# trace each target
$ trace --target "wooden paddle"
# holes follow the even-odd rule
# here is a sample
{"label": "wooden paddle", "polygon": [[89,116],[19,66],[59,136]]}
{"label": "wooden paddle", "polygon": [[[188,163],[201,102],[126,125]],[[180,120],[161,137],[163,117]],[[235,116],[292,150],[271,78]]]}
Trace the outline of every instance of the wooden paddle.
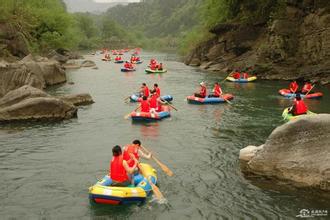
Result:
{"label": "wooden paddle", "polygon": [[228,104],[232,104],[232,102],[231,102],[223,96],[222,97]]}
{"label": "wooden paddle", "polygon": [[177,111],[178,111],[178,109],[174,107],[174,106],[167,101],[165,100],[162,101],[164,102],[171,107]]}
{"label": "wooden paddle", "polygon": [[151,176],[146,176],[144,171],[143,167],[139,166],[141,165],[139,163],[138,166],[140,170],[141,171],[143,176],[145,176],[147,180],[151,186],[153,192],[156,197],[159,201],[164,201],[165,199],[163,195],[157,186],[150,180]]}
{"label": "wooden paddle", "polygon": [[[129,117],[131,113],[130,113],[126,115],[125,114],[124,119],[126,119],[126,121]],[[138,106],[133,112],[139,109],[141,106]]]}
{"label": "wooden paddle", "polygon": [[310,90],[305,94],[306,97],[315,86],[317,84],[314,84]]}
{"label": "wooden paddle", "polygon": [[222,80],[219,84],[224,83],[222,82],[226,81],[226,79],[234,72],[230,72],[232,73],[228,73],[230,74]]}
{"label": "wooden paddle", "polygon": [[[152,155],[152,159],[154,159],[154,160],[161,168],[168,176],[173,176],[173,172],[164,164],[159,161],[154,155]],[[149,154],[151,152],[144,147],[144,146],[140,145],[141,148]]]}

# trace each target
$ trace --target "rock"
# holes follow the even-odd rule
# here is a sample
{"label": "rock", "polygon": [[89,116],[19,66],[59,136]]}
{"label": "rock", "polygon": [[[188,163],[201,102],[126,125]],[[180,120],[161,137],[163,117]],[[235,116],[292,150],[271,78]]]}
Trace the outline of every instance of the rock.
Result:
{"label": "rock", "polygon": [[83,94],[66,95],[64,96],[59,97],[60,99],[65,101],[71,103],[76,106],[85,105],[93,104],[94,102],[90,94],[83,93]]}
{"label": "rock", "polygon": [[81,63],[81,67],[95,67],[96,65],[94,61],[88,60],[86,60]]}
{"label": "rock", "polygon": [[66,63],[62,64],[62,67],[66,69],[78,69],[82,66],[81,65],[72,60],[68,60]]}
{"label": "rock", "polygon": [[33,72],[26,66],[18,63],[13,63],[15,64],[11,64],[6,67],[0,67],[0,97],[1,97],[10,91],[18,88],[24,85],[28,85],[41,89],[45,87],[45,81],[41,75]]}
{"label": "rock", "polygon": [[49,95],[41,90],[27,85],[26,85],[14,90],[13,90],[9,92],[4,96],[0,99],[0,109],[6,107],[13,105],[24,100],[28,98],[43,97],[49,97]]}
{"label": "rock", "polygon": [[241,157],[246,160],[250,160],[247,164],[248,171],[257,174],[289,181],[300,187],[313,187],[324,190],[330,190],[330,114],[319,114],[311,116],[305,116],[285,124],[275,129],[268,138],[266,142],[261,149],[257,149],[256,153],[254,154],[256,148],[250,147],[241,150]]}
{"label": "rock", "polygon": [[91,68],[95,70],[99,69],[96,65],[95,67]]}
{"label": "rock", "polygon": [[240,160],[243,161],[248,162],[256,155],[257,151],[261,150],[262,148],[263,150],[263,145],[259,146],[260,147],[253,146],[249,145],[251,146],[248,146],[240,150],[239,157]]}
{"label": "rock", "polygon": [[54,85],[66,82],[66,74],[63,68],[62,69],[58,62],[54,61],[49,61],[47,62],[38,62],[38,64],[40,67],[42,71],[42,74],[45,80],[47,86],[50,85]]}
{"label": "rock", "polygon": [[0,110],[0,122],[4,122],[32,120],[60,120],[72,118],[77,116],[77,108],[73,105],[56,98],[50,97],[37,97],[35,98],[29,98],[8,107],[2,108]]}

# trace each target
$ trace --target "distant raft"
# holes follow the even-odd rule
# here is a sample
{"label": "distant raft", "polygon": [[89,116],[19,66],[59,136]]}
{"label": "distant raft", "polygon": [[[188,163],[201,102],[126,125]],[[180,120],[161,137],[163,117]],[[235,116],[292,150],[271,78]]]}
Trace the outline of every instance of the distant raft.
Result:
{"label": "distant raft", "polygon": [[311,115],[315,115],[316,113],[309,111],[307,111],[307,114],[297,115],[295,116],[290,113],[289,112],[289,108],[288,108],[284,109],[284,110],[282,114],[283,119],[286,121],[288,121],[296,119],[302,116]]}
{"label": "distant raft", "polygon": [[257,78],[256,76],[252,76],[247,78],[247,79],[242,78],[236,79],[230,76],[229,76],[225,79],[228,81],[239,83],[246,83],[255,81]]}
{"label": "distant raft", "polygon": [[110,59],[106,58],[102,58],[102,61],[111,61],[111,57]]}
{"label": "distant raft", "polygon": [[142,64],[144,62],[142,61],[134,61],[130,63],[134,64]]}
{"label": "distant raft", "polygon": [[195,97],[194,95],[186,97],[189,104],[214,104],[225,103],[227,99],[229,101],[233,99],[235,97],[231,94],[225,94],[220,97],[209,97],[203,98]]}
{"label": "distant raft", "polygon": [[127,68],[121,68],[121,72],[132,72],[137,70],[134,68],[133,69]]}
{"label": "distant raft", "polygon": [[161,120],[165,118],[170,117],[170,109],[168,106],[164,105],[162,105],[162,110],[159,112],[154,113],[146,112],[137,112],[135,111],[130,114],[131,119],[134,121],[146,121],[144,122],[152,121],[156,121]]}
{"label": "distant raft", "polygon": [[[317,99],[323,97],[323,93],[319,92],[314,92],[316,93],[310,93],[306,95],[305,95],[301,93],[300,92],[300,97],[304,99]],[[297,94],[298,93],[293,93],[288,89],[282,89],[278,91],[280,95],[284,96],[288,98],[295,98]]]}
{"label": "distant raft", "polygon": [[[138,99],[142,97],[138,95],[140,94],[132,94],[130,97],[130,101],[133,102],[138,102]],[[165,96],[161,96],[160,99],[164,101],[171,102],[173,99],[174,98],[170,95],[163,95]]]}
{"label": "distant raft", "polygon": [[124,61],[122,60],[115,60],[114,63],[124,63]]}
{"label": "distant raft", "polygon": [[159,70],[158,70],[144,69],[146,70],[144,71],[148,74],[152,74],[163,73],[167,72],[167,69]]}
{"label": "distant raft", "polygon": [[153,184],[157,184],[157,172],[153,167],[148,164],[140,163],[140,168],[142,169],[141,174],[134,175],[134,185],[127,187],[118,187],[110,186],[112,182],[111,178],[107,175],[103,177],[103,179],[99,181],[94,185],[89,188],[89,196],[90,200],[96,203],[104,204],[117,205],[122,205],[140,202],[144,202],[149,194],[151,193],[152,189],[149,183],[148,178]]}

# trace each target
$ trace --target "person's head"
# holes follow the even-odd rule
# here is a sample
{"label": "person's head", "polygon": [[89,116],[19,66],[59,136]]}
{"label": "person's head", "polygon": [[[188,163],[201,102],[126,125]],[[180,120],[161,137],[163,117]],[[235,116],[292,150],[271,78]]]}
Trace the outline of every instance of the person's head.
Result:
{"label": "person's head", "polygon": [[158,88],[158,84],[156,82],[154,85],[155,88]]}
{"label": "person's head", "polygon": [[136,139],[136,141],[135,139],[132,143],[135,145],[140,146],[141,145],[141,141]]}
{"label": "person's head", "polygon": [[142,87],[145,87],[146,85],[146,83],[142,83]]}
{"label": "person's head", "polygon": [[297,101],[301,100],[301,97],[299,93],[297,94],[296,95],[296,100],[299,100]]}
{"label": "person's head", "polygon": [[162,63],[159,64],[162,65]]}
{"label": "person's head", "polygon": [[201,88],[203,86],[205,86],[205,84],[206,83],[202,82],[200,84]]}
{"label": "person's head", "polygon": [[112,150],[113,154],[113,156],[120,156],[122,153],[121,147],[119,145],[115,145],[117,146],[114,146]]}
{"label": "person's head", "polygon": [[147,96],[143,96],[142,100],[143,98],[143,100],[147,100]]}
{"label": "person's head", "polygon": [[129,63],[127,60],[126,63]]}
{"label": "person's head", "polygon": [[217,82],[215,82],[215,85],[219,85],[219,83]]}

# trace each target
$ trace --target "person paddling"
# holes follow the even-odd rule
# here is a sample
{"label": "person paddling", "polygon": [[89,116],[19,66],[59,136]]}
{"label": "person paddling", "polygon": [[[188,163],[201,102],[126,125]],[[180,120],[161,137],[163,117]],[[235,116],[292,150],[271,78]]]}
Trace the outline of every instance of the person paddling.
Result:
{"label": "person paddling", "polygon": [[288,112],[292,114],[293,115],[298,115],[307,114],[308,109],[306,105],[302,99],[301,98],[300,94],[298,94],[300,93],[296,94],[296,98],[295,98],[293,106],[290,108]]}
{"label": "person paddling", "polygon": [[234,73],[231,74],[231,76],[235,79],[239,79],[240,77],[240,73],[236,70],[235,69]]}
{"label": "person paddling", "polygon": [[298,91],[298,87],[299,87],[296,81],[292,81],[294,82],[291,82],[289,86],[289,91],[290,89],[291,93],[296,93]]}
{"label": "person paddling", "polygon": [[140,99],[140,104],[141,112],[149,113],[150,111],[150,106],[149,102],[147,98],[147,96],[143,96],[142,99],[141,101]]}
{"label": "person paddling", "polygon": [[126,61],[124,65],[125,70],[126,69],[130,69],[130,65],[128,61]]}
{"label": "person paddling", "polygon": [[161,93],[160,89],[157,83],[155,83],[154,86],[154,90],[158,98],[160,97]]}
{"label": "person paddling", "polygon": [[301,91],[302,94],[306,94],[311,92],[310,91],[314,88],[313,87],[310,81],[307,81],[304,85]]}
{"label": "person paddling", "polygon": [[200,85],[200,90],[199,92],[194,94],[195,97],[204,98],[205,98],[207,94],[207,90],[206,86],[204,82],[201,82]]}
{"label": "person paddling", "polygon": [[157,68],[159,70],[163,70],[163,65],[164,64],[160,63]]}
{"label": "person paddling", "polygon": [[140,96],[146,96],[148,99],[149,95],[149,89],[147,85],[145,84],[147,83],[142,83],[141,89],[140,92],[142,95]]}
{"label": "person paddling", "polygon": [[161,110],[161,105],[166,103],[162,101],[157,94],[155,90],[151,90],[150,93],[151,91],[151,97],[149,99],[150,109],[150,113],[155,113]]}
{"label": "person paddling", "polygon": [[135,165],[136,161],[139,162],[140,157],[142,157],[146,159],[151,159],[152,155],[152,153],[151,152],[145,153],[141,150],[143,150],[141,147],[141,141],[139,140],[135,140],[131,143],[133,144],[126,145],[124,148],[123,158],[126,162],[127,161],[129,167],[133,167]]}
{"label": "person paddling", "polygon": [[132,166],[129,166],[126,160],[123,159],[122,151],[120,146],[117,145],[113,147],[112,151],[113,153],[113,157],[110,163],[110,171],[109,176],[111,177],[112,181],[111,185],[114,186],[127,186],[131,184],[131,180],[128,174],[133,174],[138,164],[138,160],[134,157],[130,157]]}
{"label": "person paddling", "polygon": [[214,85],[213,92],[214,93],[208,96],[210,97],[220,97],[222,94],[222,90],[218,82],[217,81]]}

